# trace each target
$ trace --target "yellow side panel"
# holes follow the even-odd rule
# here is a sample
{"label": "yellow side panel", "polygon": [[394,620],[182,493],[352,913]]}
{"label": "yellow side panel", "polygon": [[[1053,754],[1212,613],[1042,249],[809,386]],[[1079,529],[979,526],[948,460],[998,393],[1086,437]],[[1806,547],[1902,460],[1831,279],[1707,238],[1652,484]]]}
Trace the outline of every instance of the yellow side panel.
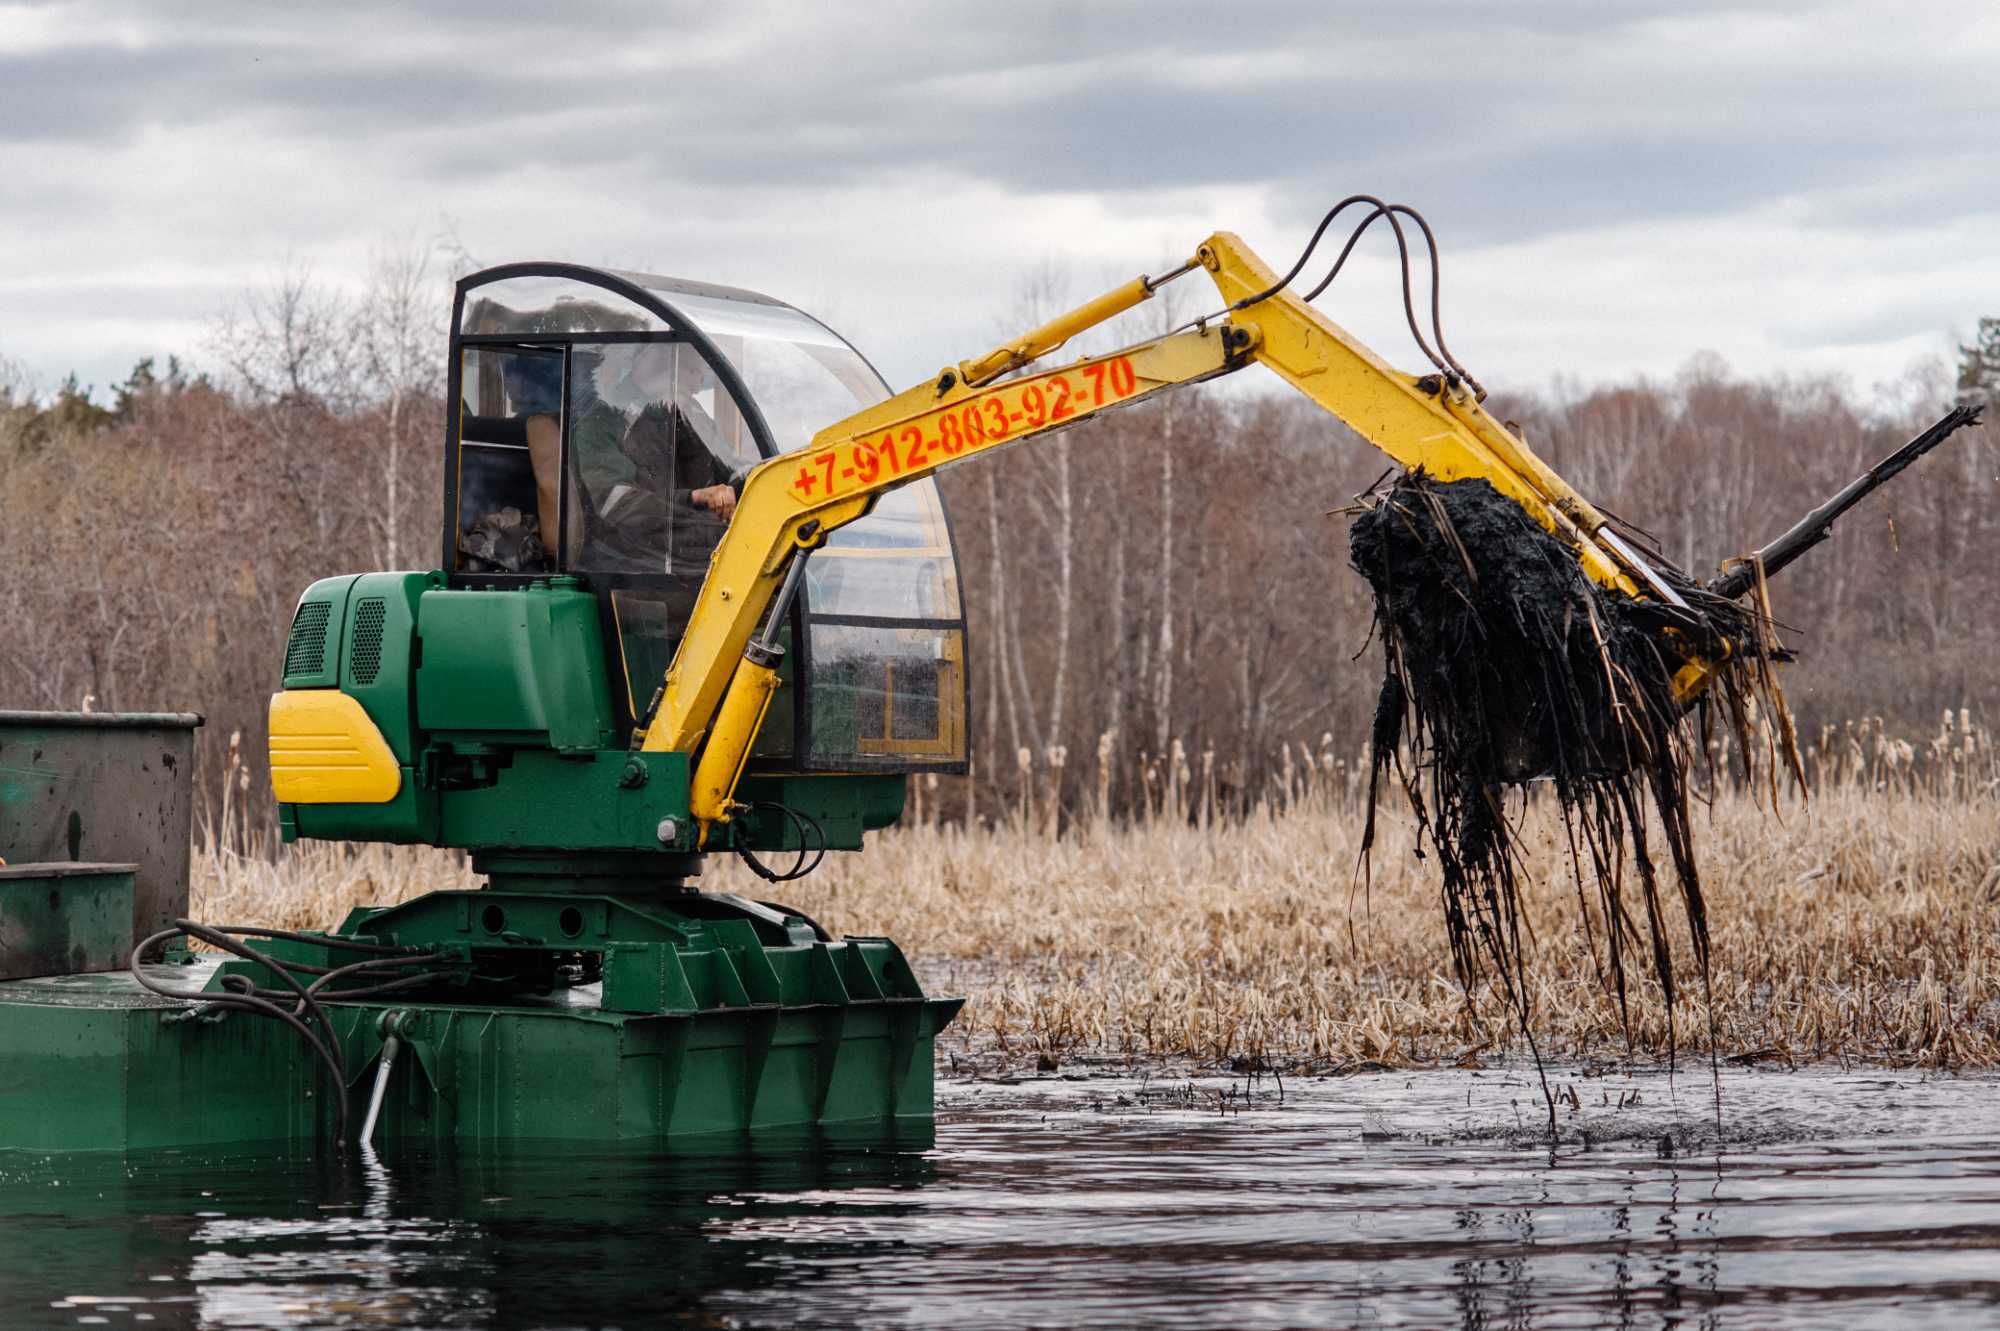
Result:
{"label": "yellow side panel", "polygon": [[336,803],[376,804],[393,800],[400,790],[401,770],[390,747],[358,701],[336,689],[292,689],[272,695],[269,710],[269,750],[273,793],[279,802],[301,804]]}

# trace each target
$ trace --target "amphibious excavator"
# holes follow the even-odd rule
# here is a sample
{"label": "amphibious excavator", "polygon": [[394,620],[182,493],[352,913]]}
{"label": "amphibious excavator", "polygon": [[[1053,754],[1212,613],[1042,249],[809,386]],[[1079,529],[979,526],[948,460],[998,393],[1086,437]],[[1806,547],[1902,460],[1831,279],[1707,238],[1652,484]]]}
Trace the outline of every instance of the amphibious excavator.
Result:
{"label": "amphibious excavator", "polygon": [[[741,855],[773,889],[898,820],[912,775],[966,770],[967,640],[952,537],[933,473],[1186,385],[1262,365],[1396,462],[1439,479],[1482,478],[1568,547],[1596,585],[1671,609],[1686,592],[1488,411],[1432,316],[1427,337],[1405,273],[1405,309],[1428,369],[1391,369],[1293,287],[1306,259],[1280,275],[1231,233],[1215,233],[1163,274],[1140,277],[898,394],[827,324],[786,303],[739,288],[562,263],[496,266],[458,281],[451,319],[438,569],[329,577],[300,597],[269,714],[270,771],[283,837],[424,844],[467,851],[486,885],[358,911],[324,934],[147,920],[130,969],[0,983],[0,1145],[65,1149],[209,1144],[257,1139],[688,1141],[767,1129],[923,1134],[932,1119],[932,1043],[960,1002],[928,995],[893,941],[831,935],[797,909],[699,886],[704,856]],[[1116,351],[1054,362],[1064,344],[1182,280],[1213,284],[1215,312]],[[1689,635],[1675,688],[1698,694],[1712,649]],[[1406,210],[1358,198],[1407,240],[1430,230]],[[110,1110],[79,1117],[61,1109],[86,1081]]]}

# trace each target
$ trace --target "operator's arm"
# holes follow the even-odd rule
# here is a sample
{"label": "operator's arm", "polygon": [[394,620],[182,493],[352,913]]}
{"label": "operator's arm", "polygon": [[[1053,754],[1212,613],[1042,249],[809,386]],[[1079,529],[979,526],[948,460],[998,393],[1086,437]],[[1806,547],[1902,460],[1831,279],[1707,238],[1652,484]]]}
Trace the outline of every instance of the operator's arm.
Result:
{"label": "operator's arm", "polygon": [[674,498],[711,513],[724,524],[733,519],[738,496],[717,442],[720,433],[712,419],[693,400],[684,400],[675,406],[681,428],[675,431],[676,487]]}
{"label": "operator's arm", "polygon": [[557,541],[561,459],[559,418],[552,414],[536,414],[526,418],[524,428],[535,485],[539,534],[544,547],[552,551]]}

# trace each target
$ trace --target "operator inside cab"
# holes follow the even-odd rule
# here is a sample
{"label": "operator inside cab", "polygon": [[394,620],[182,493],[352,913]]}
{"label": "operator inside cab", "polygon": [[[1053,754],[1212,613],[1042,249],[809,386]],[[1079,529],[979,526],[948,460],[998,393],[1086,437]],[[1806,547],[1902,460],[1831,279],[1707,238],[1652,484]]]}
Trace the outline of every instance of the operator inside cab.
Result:
{"label": "operator inside cab", "polygon": [[[570,453],[573,485],[566,564],[572,567],[607,572],[701,575],[734,512],[743,477],[727,459],[720,428],[702,398],[714,399],[715,388],[705,361],[673,344],[619,343],[576,351],[572,364]],[[554,482],[557,459],[552,448],[534,455],[539,489],[545,468]]]}
{"label": "operator inside cab", "polygon": [[[704,359],[675,344],[610,343],[574,347],[570,362],[568,449],[563,448],[563,358],[521,351],[494,357],[505,396],[504,421],[521,443],[532,479],[532,504],[525,492],[510,504],[503,476],[482,477],[480,506],[459,539],[459,568],[536,575],[554,570],[550,552],[559,531],[565,543],[563,568],[588,572],[694,576],[698,581],[733,514],[750,459],[734,457],[713,409],[719,390]],[[557,522],[565,456],[570,470],[568,522]]]}
{"label": "operator inside cab", "polygon": [[743,478],[754,459],[738,455],[720,419],[728,399],[701,353],[684,343],[610,342],[570,347],[567,448],[560,460],[553,449],[535,459],[553,474],[559,460],[569,467],[569,501],[561,566],[584,575],[605,592],[626,684],[628,708],[636,719],[671,662],[713,554],[734,514]]}

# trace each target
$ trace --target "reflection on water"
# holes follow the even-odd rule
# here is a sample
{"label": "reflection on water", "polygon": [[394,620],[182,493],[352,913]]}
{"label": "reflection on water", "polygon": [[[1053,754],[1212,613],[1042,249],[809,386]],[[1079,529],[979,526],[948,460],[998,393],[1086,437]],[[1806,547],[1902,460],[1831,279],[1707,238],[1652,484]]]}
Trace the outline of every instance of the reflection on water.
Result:
{"label": "reflection on water", "polygon": [[1731,1075],[1725,1087],[1726,1149],[1717,1155],[1705,1079],[1578,1080],[1558,1150],[1530,1142],[1538,1094],[1527,1077],[1436,1072],[1288,1083],[1281,1104],[1274,1081],[944,1083],[935,1149],[844,1143],[771,1155],[633,1156],[560,1151],[503,1156],[390,1152],[336,1167],[307,1158],[149,1156],[84,1165],[0,1156],[0,1325],[199,1327],[1019,1326],[1298,1325],[1517,1327],[1955,1326],[2000,1320],[1999,1080],[1821,1073]]}

